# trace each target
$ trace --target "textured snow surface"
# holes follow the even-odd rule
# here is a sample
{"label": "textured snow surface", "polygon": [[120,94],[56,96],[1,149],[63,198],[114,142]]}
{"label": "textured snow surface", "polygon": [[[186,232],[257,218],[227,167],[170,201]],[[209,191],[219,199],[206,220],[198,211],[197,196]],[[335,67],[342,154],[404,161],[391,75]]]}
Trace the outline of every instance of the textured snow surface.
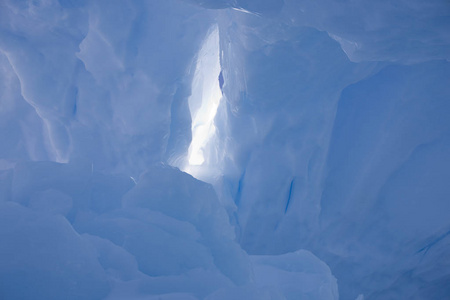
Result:
{"label": "textured snow surface", "polygon": [[450,297],[450,56],[450,5],[448,1],[213,0],[91,1],[59,0],[2,0],[0,10],[0,299],[355,299],[446,299]]}

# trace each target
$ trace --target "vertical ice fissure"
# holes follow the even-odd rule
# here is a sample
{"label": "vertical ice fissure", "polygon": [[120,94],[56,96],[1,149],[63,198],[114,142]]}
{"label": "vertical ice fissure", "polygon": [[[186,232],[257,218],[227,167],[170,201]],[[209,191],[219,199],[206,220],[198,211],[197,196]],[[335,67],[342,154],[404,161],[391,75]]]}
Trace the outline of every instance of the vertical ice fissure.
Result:
{"label": "vertical ice fissure", "polygon": [[184,171],[193,174],[195,169],[198,170],[195,166],[203,166],[207,165],[213,148],[211,141],[215,134],[216,130],[214,119],[216,115],[222,95],[219,79],[221,71],[220,61],[219,32],[217,25],[213,25],[207,37],[200,50],[198,55],[195,73],[192,85],[192,93],[189,99],[189,105],[192,121],[192,140],[188,152],[188,160]]}

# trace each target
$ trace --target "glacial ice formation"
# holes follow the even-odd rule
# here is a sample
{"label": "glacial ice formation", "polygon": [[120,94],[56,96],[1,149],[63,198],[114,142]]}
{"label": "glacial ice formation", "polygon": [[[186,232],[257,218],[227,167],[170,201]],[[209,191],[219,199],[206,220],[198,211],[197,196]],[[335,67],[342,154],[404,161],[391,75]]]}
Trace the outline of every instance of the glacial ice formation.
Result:
{"label": "glacial ice formation", "polygon": [[237,0],[160,0],[144,1],[4,0],[0,2],[0,256],[0,299],[355,299],[445,299],[450,297],[450,86],[450,4],[444,0],[423,1]]}

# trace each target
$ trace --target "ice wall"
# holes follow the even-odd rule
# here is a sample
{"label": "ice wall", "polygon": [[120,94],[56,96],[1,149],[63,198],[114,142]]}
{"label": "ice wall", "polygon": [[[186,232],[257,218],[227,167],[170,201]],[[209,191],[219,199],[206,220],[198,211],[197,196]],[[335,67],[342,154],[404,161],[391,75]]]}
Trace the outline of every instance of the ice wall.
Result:
{"label": "ice wall", "polygon": [[227,115],[228,129],[227,152],[232,161],[227,163],[225,174],[231,178],[231,196],[236,204],[239,229],[238,241],[249,254],[281,254],[300,248],[310,249],[329,264],[339,283],[340,295],[345,299],[353,299],[363,293],[367,299],[438,299],[448,297],[448,254],[448,229],[449,191],[444,183],[447,177],[449,123],[444,116],[448,114],[449,42],[449,6],[443,2],[390,4],[367,4],[320,2],[284,1],[283,9],[275,16],[234,12],[221,19],[223,31],[225,94],[228,99]]}
{"label": "ice wall", "polygon": [[339,299],[445,299],[450,295],[449,178],[450,113],[450,5],[445,1],[362,1],[232,0],[78,1],[63,0],[19,1],[5,0],[0,5],[0,240],[0,298],[11,299]]}

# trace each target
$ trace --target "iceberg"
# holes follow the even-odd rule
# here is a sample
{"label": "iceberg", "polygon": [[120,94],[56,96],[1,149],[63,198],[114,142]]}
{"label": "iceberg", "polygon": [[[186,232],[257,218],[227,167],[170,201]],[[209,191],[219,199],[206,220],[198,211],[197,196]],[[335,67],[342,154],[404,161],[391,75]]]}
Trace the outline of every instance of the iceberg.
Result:
{"label": "iceberg", "polygon": [[0,227],[0,299],[308,299],[312,300],[363,299],[447,299],[450,295],[450,190],[447,183],[450,173],[450,84],[450,4],[443,0],[407,2],[263,0],[169,0],[137,1],[5,0],[0,3]]}

